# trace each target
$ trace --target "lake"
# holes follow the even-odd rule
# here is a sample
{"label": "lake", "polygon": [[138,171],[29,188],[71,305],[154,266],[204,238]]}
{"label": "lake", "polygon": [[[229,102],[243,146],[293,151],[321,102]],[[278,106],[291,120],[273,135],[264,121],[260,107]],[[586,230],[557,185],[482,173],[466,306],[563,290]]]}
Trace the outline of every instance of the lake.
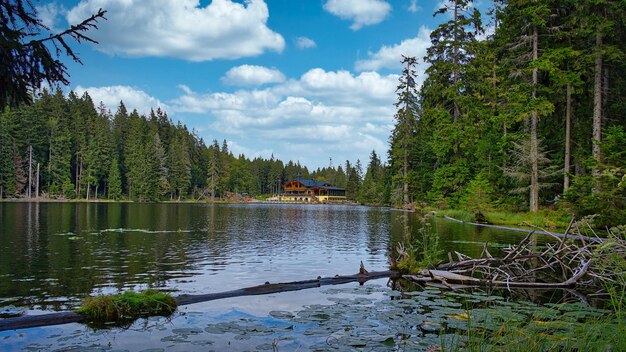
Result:
{"label": "lake", "polygon": [[[387,270],[390,251],[399,243],[416,236],[421,226],[417,215],[383,208],[334,205],[244,204],[147,204],[121,203],[20,203],[0,203],[0,310],[26,310],[28,314],[74,309],[88,295],[154,288],[170,291],[175,295],[218,292],[262,284],[311,279],[321,276],[348,275],[358,272],[360,261],[371,271]],[[361,287],[356,284],[341,285],[334,291],[324,288],[254,297],[232,299],[196,304],[183,308],[171,319],[159,318],[142,319],[129,328],[93,331],[81,324],[0,332],[0,345],[13,349],[48,350],[84,346],[88,340],[95,350],[161,348],[188,350],[220,349],[222,345],[235,350],[249,349],[248,340],[235,344],[236,331],[228,338],[204,340],[206,344],[193,345],[189,326],[218,324],[246,319],[272,319],[271,311],[292,311],[310,308],[312,304],[326,304],[333,299],[357,299],[364,289],[376,300],[389,296],[386,280],[376,280]],[[474,256],[480,254],[484,242],[489,241],[492,254],[508,243],[518,242],[524,234],[507,231],[481,228],[440,219],[431,219],[431,231],[435,231],[445,252],[455,250]],[[189,340],[176,341],[171,332],[181,328]],[[291,347],[306,346],[303,330]],[[261,338],[251,350],[274,341]],[[146,344],[146,335],[154,342]]]}

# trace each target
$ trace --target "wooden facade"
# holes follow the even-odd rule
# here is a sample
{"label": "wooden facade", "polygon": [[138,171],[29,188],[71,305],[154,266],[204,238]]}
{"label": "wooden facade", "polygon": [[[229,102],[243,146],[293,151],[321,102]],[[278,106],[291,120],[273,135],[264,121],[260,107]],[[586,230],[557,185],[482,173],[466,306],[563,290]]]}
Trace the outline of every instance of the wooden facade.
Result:
{"label": "wooden facade", "polygon": [[310,180],[298,177],[294,180],[292,180],[283,185],[283,193],[279,197],[279,201],[307,203],[325,203],[342,202],[346,200],[345,193],[345,189],[336,187],[329,183],[324,181]]}

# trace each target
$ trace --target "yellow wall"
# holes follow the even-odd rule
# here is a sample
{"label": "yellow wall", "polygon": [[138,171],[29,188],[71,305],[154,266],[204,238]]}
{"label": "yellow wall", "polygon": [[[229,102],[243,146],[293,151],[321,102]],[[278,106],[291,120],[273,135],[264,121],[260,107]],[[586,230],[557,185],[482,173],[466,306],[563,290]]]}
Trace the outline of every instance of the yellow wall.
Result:
{"label": "yellow wall", "polygon": [[[306,197],[302,195],[282,195],[279,197],[279,201],[290,202],[312,202],[314,198],[310,197]],[[338,202],[347,200],[345,196],[327,196],[316,196],[318,202]]]}

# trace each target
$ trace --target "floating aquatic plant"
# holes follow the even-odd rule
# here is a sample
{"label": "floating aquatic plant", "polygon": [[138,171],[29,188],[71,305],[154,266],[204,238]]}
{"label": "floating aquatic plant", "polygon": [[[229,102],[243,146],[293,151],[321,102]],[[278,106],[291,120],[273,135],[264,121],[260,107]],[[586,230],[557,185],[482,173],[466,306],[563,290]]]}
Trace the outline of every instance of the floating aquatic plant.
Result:
{"label": "floating aquatic plant", "polygon": [[136,292],[130,291],[117,295],[106,295],[86,298],[83,302],[82,306],[77,310],[77,313],[88,316],[95,322],[123,322],[135,319],[142,316],[150,316],[154,315],[167,316],[173,313],[177,307],[177,302],[171,295],[154,290],[146,290],[141,292]]}

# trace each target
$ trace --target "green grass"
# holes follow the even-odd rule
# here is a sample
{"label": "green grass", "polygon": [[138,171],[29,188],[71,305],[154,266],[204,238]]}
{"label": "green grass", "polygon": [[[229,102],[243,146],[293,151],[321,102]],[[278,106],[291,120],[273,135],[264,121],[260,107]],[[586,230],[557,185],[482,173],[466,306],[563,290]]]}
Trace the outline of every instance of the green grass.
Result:
{"label": "green grass", "polygon": [[156,315],[167,316],[173,313],[177,307],[176,301],[171,295],[154,290],[146,290],[141,292],[136,292],[130,291],[117,295],[106,295],[86,298],[81,306],[76,312],[89,317],[95,322],[120,322],[131,321],[142,316],[151,316]]}

